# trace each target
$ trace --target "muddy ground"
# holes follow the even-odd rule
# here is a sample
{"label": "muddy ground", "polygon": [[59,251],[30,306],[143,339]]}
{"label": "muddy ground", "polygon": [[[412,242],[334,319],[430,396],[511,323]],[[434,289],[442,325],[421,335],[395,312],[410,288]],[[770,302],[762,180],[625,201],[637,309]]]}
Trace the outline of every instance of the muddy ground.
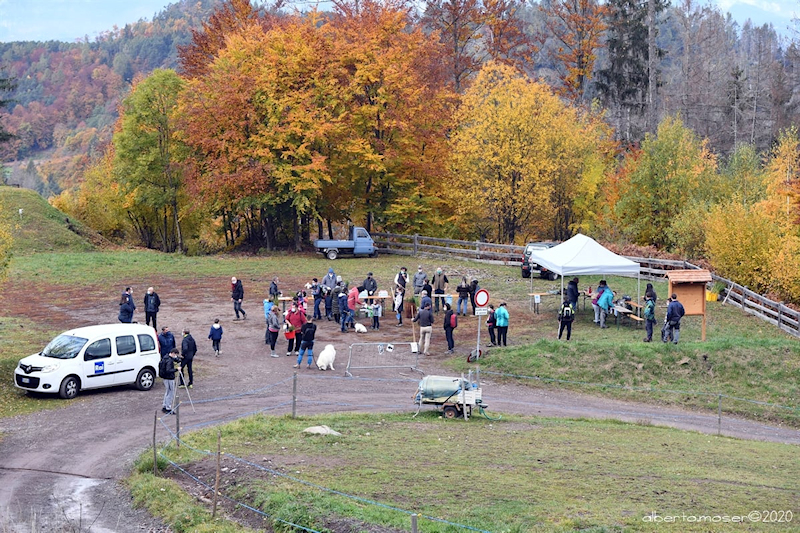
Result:
{"label": "muddy ground", "polygon": [[[135,508],[122,483],[137,456],[151,444],[155,412],[159,417],[164,387],[160,382],[148,393],[124,387],[84,393],[71,403],[51,398],[59,408],[0,421],[3,438],[0,442],[0,529],[5,531],[63,531],[121,532],[168,531],[158,520]],[[184,404],[180,420],[183,431],[224,422],[259,411],[278,414],[290,413],[294,357],[285,357],[287,340],[278,339],[280,358],[270,358],[264,343],[264,320],[260,299],[246,298],[243,307],[249,313],[246,321],[234,322],[226,280],[200,278],[194,281],[144,280],[134,287],[138,302],[147,285],[155,285],[163,302],[158,325],[169,325],[178,338],[180,329],[190,327],[200,349],[195,361],[194,412]],[[395,327],[394,317],[384,317],[381,330],[361,335],[340,333],[335,323],[320,321],[315,351],[330,343],[337,348],[336,371],[299,370],[297,412],[307,414],[347,411],[372,412],[414,412],[410,400],[420,374],[407,369],[354,372],[355,377],[343,376],[350,344],[356,342],[402,343],[412,341],[412,326]],[[493,412],[560,417],[612,418],[716,434],[717,415],[607,399],[572,392],[494,382],[483,378],[484,398]],[[41,284],[11,284],[0,297],[0,305],[14,314],[58,330],[85,325],[116,321],[115,287],[48,287]],[[721,433],[733,437],[800,444],[800,431],[728,417],[722,419]],[[434,329],[432,357],[422,358],[418,367],[427,374],[451,374],[443,369],[445,338],[440,326]],[[477,318],[462,318],[455,337],[463,355],[474,345]],[[223,321],[222,357],[214,357],[206,334],[215,317]],[[266,294],[266,281],[245,279],[246,294]],[[159,422],[156,439],[163,444],[170,436]],[[512,305],[510,339],[513,344],[515,311]],[[164,422],[174,429],[175,417],[165,417]],[[137,308],[135,320],[144,321],[143,311]],[[285,279],[287,287],[300,281]]]}

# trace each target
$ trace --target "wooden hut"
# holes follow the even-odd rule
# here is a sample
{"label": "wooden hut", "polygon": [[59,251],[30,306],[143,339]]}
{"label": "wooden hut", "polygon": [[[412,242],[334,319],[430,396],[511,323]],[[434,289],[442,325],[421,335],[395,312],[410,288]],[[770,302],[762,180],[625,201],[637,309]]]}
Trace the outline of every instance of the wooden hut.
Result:
{"label": "wooden hut", "polygon": [[711,274],[708,270],[702,269],[697,269],[693,270],[676,270],[668,271],[666,275],[669,282],[669,296],[675,294],[684,307],[686,315],[702,316],[702,323],[701,340],[706,341],[706,284],[712,281]]}

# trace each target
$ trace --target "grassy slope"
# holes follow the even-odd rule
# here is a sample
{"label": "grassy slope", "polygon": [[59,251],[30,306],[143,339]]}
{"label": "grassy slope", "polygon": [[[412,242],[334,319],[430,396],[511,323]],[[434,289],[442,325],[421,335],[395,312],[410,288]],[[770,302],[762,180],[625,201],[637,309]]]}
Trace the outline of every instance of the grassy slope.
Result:
{"label": "grassy slope", "polygon": [[[36,192],[28,189],[0,186],[0,216],[11,224],[14,241],[12,250],[15,255],[51,251],[89,251],[95,247],[86,239],[94,233],[78,221],[69,219],[74,231],[69,229],[65,214],[51,206]],[[23,210],[22,216],[19,215],[19,209]]]}
{"label": "grassy slope", "polygon": [[[491,531],[528,532],[599,531],[653,531],[653,525],[645,522],[646,515],[744,515],[753,510],[798,510],[800,465],[794,446],[738,440],[669,429],[611,422],[508,417],[496,422],[477,417],[468,422],[442,420],[429,410],[413,421],[408,415],[331,415],[297,419],[257,416],[222,426],[222,451],[316,484],[411,511]],[[330,516],[345,516],[393,527],[408,528],[409,516],[374,505],[364,505],[278,477],[259,475],[258,471],[241,463],[233,466],[242,473],[236,480],[227,462],[221,485],[224,494],[249,503],[270,514],[317,530]],[[151,484],[152,452],[144,454],[133,482],[135,497],[143,502],[164,500],[164,495],[146,496]],[[178,453],[172,446],[167,454],[193,472],[213,472],[213,456],[190,452],[183,445]],[[189,434],[190,446],[202,450],[216,450],[217,428]],[[708,524],[680,523],[656,525],[660,532],[710,531]],[[344,434],[340,437],[312,437],[301,434],[304,428],[323,423]],[[744,531],[787,530],[785,524],[736,524]],[[462,531],[422,518],[419,525],[426,532]],[[191,482],[181,474],[174,473],[177,479]],[[731,524],[711,531],[731,530]],[[213,484],[213,474],[203,478]]]}

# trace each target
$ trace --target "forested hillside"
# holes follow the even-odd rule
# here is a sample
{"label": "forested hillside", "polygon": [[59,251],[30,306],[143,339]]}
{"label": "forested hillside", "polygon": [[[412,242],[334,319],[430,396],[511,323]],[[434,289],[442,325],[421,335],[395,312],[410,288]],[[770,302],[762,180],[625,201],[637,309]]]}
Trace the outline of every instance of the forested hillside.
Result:
{"label": "forested hillside", "polygon": [[177,46],[190,43],[191,37],[190,28],[199,26],[209,13],[216,0],[199,0],[174,3],[150,21],[140,21],[109,31],[92,42],[68,43],[52,41],[0,43],[0,66],[3,76],[12,79],[17,87],[6,96],[11,100],[7,110],[9,114],[2,118],[5,128],[15,136],[11,141],[0,145],[0,161],[13,164],[14,173],[8,180],[36,190],[46,197],[78,184],[89,161],[98,154],[97,148],[110,141],[121,98],[130,90],[130,85],[136,75],[146,74],[157,67],[177,67]]}
{"label": "forested hillside", "polygon": [[709,258],[720,273],[754,289],[774,292],[788,301],[800,294],[800,248],[799,215],[798,51],[795,43],[782,41],[771,27],[740,26],[712,7],[685,2],[671,7],[660,0],[638,1],[552,0],[536,6],[516,0],[428,0],[422,8],[400,0],[336,0],[330,12],[255,7],[246,0],[227,0],[216,6],[177,4],[151,23],[139,23],[91,43],[72,45],[20,43],[7,46],[39,50],[9,63],[21,96],[4,123],[17,137],[4,148],[22,176],[57,196],[55,205],[112,239],[121,239],[168,251],[204,252],[243,246],[253,249],[302,248],[312,237],[352,221],[372,229],[520,243],[534,239],[565,239],[580,230],[606,241],[653,246],[686,256]]}

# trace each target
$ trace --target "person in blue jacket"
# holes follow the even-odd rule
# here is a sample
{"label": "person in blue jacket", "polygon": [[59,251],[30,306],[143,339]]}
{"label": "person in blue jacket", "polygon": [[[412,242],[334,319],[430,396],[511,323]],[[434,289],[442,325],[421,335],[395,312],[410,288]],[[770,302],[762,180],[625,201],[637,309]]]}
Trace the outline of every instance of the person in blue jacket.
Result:
{"label": "person in blue jacket", "polygon": [[210,329],[208,339],[212,340],[212,348],[215,353],[217,357],[221,354],[221,340],[224,332],[222,327],[218,318],[216,318]]}
{"label": "person in blue jacket", "polygon": [[509,316],[506,303],[502,302],[495,312],[495,321],[497,333],[497,346],[507,346],[507,334],[509,322]]}
{"label": "person in blue jacket", "polygon": [[161,328],[161,332],[158,336],[160,355],[161,353],[162,357],[170,353],[171,349],[176,348],[175,340],[173,334],[169,331],[169,327],[164,326]]}
{"label": "person in blue jacket", "polygon": [[[603,288],[603,293],[598,299],[597,304],[600,308],[600,322],[599,324],[600,328],[605,328],[609,327],[605,323],[607,317],[613,307],[613,291],[606,284]],[[605,280],[601,280],[602,285]]]}

